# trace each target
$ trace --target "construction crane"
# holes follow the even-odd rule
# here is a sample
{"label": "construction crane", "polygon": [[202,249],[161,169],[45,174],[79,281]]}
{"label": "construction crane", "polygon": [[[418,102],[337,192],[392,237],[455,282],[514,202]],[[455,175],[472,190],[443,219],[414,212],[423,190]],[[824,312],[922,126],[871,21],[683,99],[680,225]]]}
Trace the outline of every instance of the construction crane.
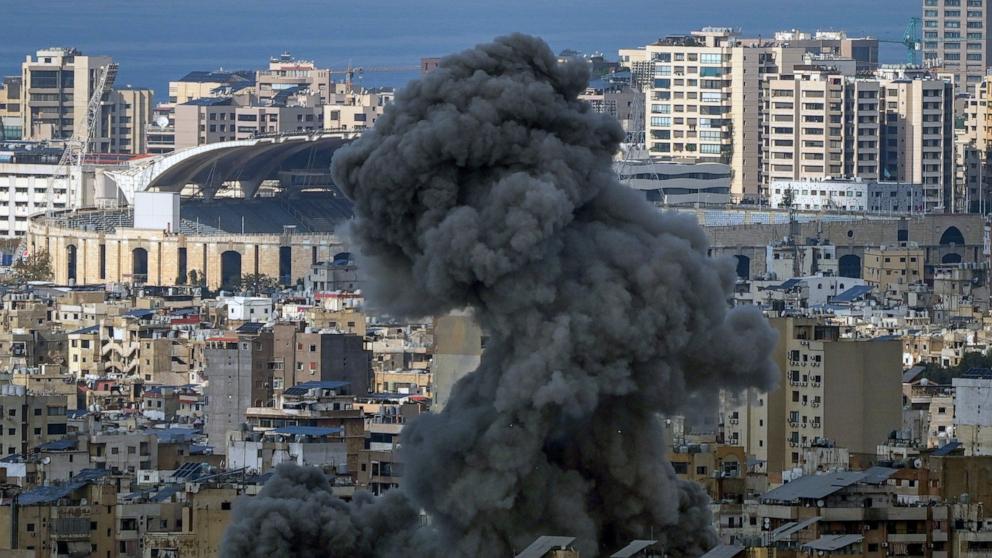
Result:
{"label": "construction crane", "polygon": [[345,74],[345,83],[351,91],[355,78],[367,73],[390,73],[419,71],[421,67],[416,65],[406,66],[371,66],[367,67],[353,66],[350,62],[345,69],[337,68],[331,68],[331,74]]}
{"label": "construction crane", "polygon": [[67,207],[72,209],[74,202],[73,196],[76,190],[73,181],[79,179],[80,191],[82,184],[82,167],[93,140],[94,130],[101,113],[101,105],[113,87],[118,71],[118,63],[111,63],[98,68],[98,74],[95,80],[92,94],[87,105],[85,117],[85,123],[82,129],[75,125],[73,136],[65,141],[65,147],[57,167],[49,181],[47,192],[47,212],[50,214],[54,208],[54,184],[57,179],[66,177]]}
{"label": "construction crane", "polygon": [[906,47],[906,63],[912,65],[920,65],[919,54],[922,50],[922,22],[920,17],[911,17],[900,40],[879,40],[878,43],[900,44]]}

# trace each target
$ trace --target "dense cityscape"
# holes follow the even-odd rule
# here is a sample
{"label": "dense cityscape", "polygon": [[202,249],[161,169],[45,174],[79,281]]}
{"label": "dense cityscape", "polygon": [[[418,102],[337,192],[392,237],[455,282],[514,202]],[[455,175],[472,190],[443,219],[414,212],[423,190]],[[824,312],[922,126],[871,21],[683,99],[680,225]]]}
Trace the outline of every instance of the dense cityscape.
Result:
{"label": "dense cityscape", "polygon": [[[0,556],[171,558],[233,556],[255,543],[257,555],[427,556],[796,558],[809,556],[974,558],[992,555],[992,423],[992,14],[988,0],[924,0],[899,42],[905,61],[881,63],[879,38],[800,28],[761,38],[729,26],[687,29],[608,54],[560,50],[550,66],[583,68],[590,77],[569,105],[570,72],[552,68],[517,90],[492,72],[481,82],[482,52],[514,71],[521,53],[539,67],[543,48],[518,35],[454,58],[420,58],[421,84],[406,91],[366,86],[361,78],[386,68],[330,67],[286,51],[240,69],[190,68],[161,92],[121,85],[113,58],[78,47],[39,45],[0,86]],[[527,216],[502,209],[512,187],[478,178],[494,167],[516,169],[533,163],[489,137],[490,129],[442,116],[462,99],[535,95],[524,103],[458,106],[460,118],[522,120],[544,79],[562,94],[541,112],[565,147],[530,136],[529,150],[556,162],[534,173],[555,182],[579,173],[588,182],[562,191],[596,191],[598,167],[572,157],[618,143],[608,170],[624,191],[608,204],[551,196],[583,224],[622,223],[643,245],[576,225],[554,254],[525,252],[548,229],[546,199],[526,198]],[[465,264],[459,243],[487,236],[451,216],[414,242],[434,206],[387,188],[408,183],[439,188],[449,177],[491,228],[526,232]],[[279,524],[267,503],[303,485],[335,498],[359,535],[321,534]],[[566,470],[603,467],[632,478],[623,506],[604,496],[616,480],[595,474],[601,493],[567,475],[539,477],[545,460]],[[537,449],[507,434],[455,432],[447,421],[500,422],[505,430],[539,431]],[[663,455],[645,457],[628,448],[604,458],[602,423],[637,446],[663,444]],[[574,488],[589,509],[547,510],[519,494],[554,497]],[[490,505],[494,470],[518,478],[514,502]],[[460,514],[492,517],[470,537],[476,549],[452,538]],[[376,544],[362,538],[422,532],[432,525],[447,550],[409,537]],[[678,500],[650,517],[677,517],[664,524],[641,522],[654,493]],[[664,369],[667,385],[644,385],[650,367]],[[471,150],[484,142],[492,160],[456,151],[460,140]],[[548,400],[569,419],[545,425]],[[604,389],[621,360],[634,372]],[[637,487],[659,471],[666,481],[637,495]],[[264,536],[282,528],[284,546],[265,546]],[[305,552],[294,544],[313,536],[324,550]],[[483,468],[468,445],[491,446]],[[429,145],[414,153],[400,149],[411,136]],[[577,380],[558,368],[596,370]],[[669,304],[651,307],[657,283]],[[573,340],[546,326],[566,322]],[[309,478],[284,464],[317,468]],[[411,501],[387,498],[409,490]]]}

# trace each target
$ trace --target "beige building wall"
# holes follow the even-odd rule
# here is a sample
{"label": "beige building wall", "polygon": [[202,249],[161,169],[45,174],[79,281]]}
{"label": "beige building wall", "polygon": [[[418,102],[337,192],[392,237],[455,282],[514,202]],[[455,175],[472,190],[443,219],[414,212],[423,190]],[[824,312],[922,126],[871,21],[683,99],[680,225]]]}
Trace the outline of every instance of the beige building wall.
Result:
{"label": "beige building wall", "polygon": [[152,119],[153,99],[153,91],[149,89],[128,89],[116,89],[111,96],[113,110],[105,116],[106,120],[103,129],[109,131],[106,135],[112,146],[112,150],[117,153],[140,154],[147,152],[147,129]]}
{"label": "beige building wall", "polygon": [[732,168],[731,193],[736,199],[760,197],[763,181],[761,164],[762,142],[762,100],[764,79],[791,73],[794,67],[801,62],[804,49],[754,41],[741,42],[732,30],[723,28],[706,28],[687,37],[672,37],[647,46],[643,51],[621,50],[621,57],[643,69],[645,56],[653,63],[653,79],[645,90],[646,122],[646,147],[651,157],[730,164]]}
{"label": "beige building wall", "polygon": [[954,162],[954,126],[953,87],[942,80],[928,79],[924,80],[890,80],[881,82],[884,92],[884,136],[885,140],[882,171],[888,180],[924,185],[926,210],[950,209],[955,175]]}
{"label": "beige building wall", "polygon": [[[46,49],[37,51],[35,58],[28,56],[22,66],[22,83],[21,96],[22,120],[24,139],[36,140],[69,138],[76,134],[82,137],[86,135],[86,108],[101,67],[112,63],[112,58],[101,56],[85,56],[73,49]],[[94,145],[94,151],[104,151],[101,145]]]}
{"label": "beige building wall", "polygon": [[212,91],[226,84],[220,82],[176,81],[169,81],[169,93],[170,103],[177,104],[182,104],[196,99],[213,96]]}
{"label": "beige building wall", "polygon": [[838,72],[811,67],[797,70],[794,75],[768,80],[770,93],[765,102],[766,150],[763,163],[765,188],[775,180],[816,180],[857,177],[867,180],[877,180],[879,176],[879,88],[876,81],[850,81]]}
{"label": "beige building wall", "polygon": [[431,390],[434,396],[434,411],[439,413],[447,403],[454,385],[460,378],[473,371],[479,366],[483,349],[483,334],[479,325],[471,315],[460,313],[453,313],[448,315],[435,317],[433,335],[434,339],[433,358],[431,369],[433,386]]}
{"label": "beige building wall", "polygon": [[891,431],[901,427],[901,365],[902,345],[900,341],[862,341],[839,339],[839,327],[804,318],[774,318],[769,321],[779,336],[772,356],[781,371],[776,389],[768,393],[752,392],[735,401],[725,397],[723,415],[725,443],[743,446],[748,456],[765,465],[764,471],[774,478],[780,478],[782,471],[802,465],[804,450],[821,441],[828,440],[855,453],[874,453],[877,445],[885,441]]}
{"label": "beige building wall", "polygon": [[[293,284],[305,277],[310,271],[314,247],[318,247],[318,253],[333,253],[341,250],[340,241],[332,234],[262,234],[198,236],[147,230],[121,228],[109,234],[46,225],[44,217],[39,215],[30,223],[28,239],[29,250],[49,250],[55,283],[67,284],[71,273],[69,253],[71,245],[76,253],[75,280],[76,284],[100,284],[110,282],[130,283],[136,280],[153,285],[176,285],[179,274],[179,248],[187,248],[187,272],[195,270],[200,278],[205,277],[207,288],[216,289],[221,287],[221,258],[226,251],[239,254],[241,274],[260,273],[273,277],[279,277],[279,248],[288,245],[292,250],[290,277]],[[135,252],[138,248],[147,251],[147,277],[135,277]],[[105,266],[100,269],[100,249],[105,251]]]}
{"label": "beige building wall", "polygon": [[925,251],[915,246],[883,246],[878,248],[869,248],[864,252],[862,277],[871,285],[876,287],[879,292],[884,293],[890,290],[897,285],[908,285],[922,282],[924,278]]}

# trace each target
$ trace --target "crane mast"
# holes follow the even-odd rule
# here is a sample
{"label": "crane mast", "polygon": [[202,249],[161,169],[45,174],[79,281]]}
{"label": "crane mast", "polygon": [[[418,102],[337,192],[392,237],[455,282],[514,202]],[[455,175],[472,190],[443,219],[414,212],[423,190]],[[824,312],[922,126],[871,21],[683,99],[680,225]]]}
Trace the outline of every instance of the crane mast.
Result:
{"label": "crane mast", "polygon": [[100,116],[102,103],[113,87],[118,71],[118,63],[111,63],[99,68],[92,92],[87,104],[85,118],[85,124],[81,130],[76,126],[72,137],[66,140],[65,147],[55,172],[49,182],[47,193],[47,212],[52,213],[55,198],[54,183],[58,178],[65,177],[67,185],[67,207],[73,208],[75,203],[74,196],[77,189],[74,180],[79,180],[81,189],[83,163],[90,149],[94,134],[94,129]]}

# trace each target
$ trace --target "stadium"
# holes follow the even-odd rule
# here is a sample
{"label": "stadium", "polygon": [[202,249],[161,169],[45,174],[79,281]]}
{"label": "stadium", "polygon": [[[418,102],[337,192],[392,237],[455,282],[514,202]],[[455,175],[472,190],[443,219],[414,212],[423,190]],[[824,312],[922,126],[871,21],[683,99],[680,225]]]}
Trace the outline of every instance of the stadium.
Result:
{"label": "stadium", "polygon": [[261,138],[211,144],[132,162],[127,168],[96,172],[89,195],[83,194],[82,199],[94,199],[96,207],[36,215],[30,220],[25,247],[28,254],[48,251],[55,283],[71,285],[122,283],[166,286],[188,284],[192,279],[212,289],[230,286],[242,275],[257,273],[277,278],[282,285],[294,285],[309,272],[312,265],[330,259],[345,248],[333,232],[352,216],[351,203],[334,187],[329,174],[330,158],[348,140],[340,135],[317,135]]}

